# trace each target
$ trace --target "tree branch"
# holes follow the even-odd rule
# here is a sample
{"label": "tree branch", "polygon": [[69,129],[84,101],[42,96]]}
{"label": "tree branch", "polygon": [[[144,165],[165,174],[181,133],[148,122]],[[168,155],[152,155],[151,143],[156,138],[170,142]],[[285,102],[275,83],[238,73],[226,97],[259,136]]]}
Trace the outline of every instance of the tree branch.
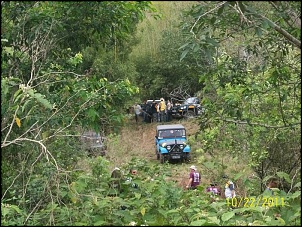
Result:
{"label": "tree branch", "polygon": [[269,23],[272,27],[274,29],[297,47],[300,49],[301,49],[301,41],[297,39],[286,31],[279,26],[275,23],[266,17],[260,14],[259,14],[249,11],[251,13],[269,22]]}
{"label": "tree branch", "polygon": [[227,1],[223,1],[225,2],[222,2],[218,4],[212,9],[199,16],[195,22],[194,23],[190,30],[190,33],[192,33],[196,39],[196,35],[193,31],[194,28],[200,19],[202,17],[210,13],[218,8],[219,8],[225,4],[226,2],[227,4]]}
{"label": "tree branch", "polygon": [[231,119],[224,119],[220,118],[219,120],[221,120],[225,122],[229,122],[237,124],[246,124],[252,126],[261,126],[267,128],[276,128],[274,129],[283,128],[288,128],[296,126],[301,124],[300,122],[291,124],[289,125],[271,125],[259,123],[254,123],[246,121],[235,120]]}

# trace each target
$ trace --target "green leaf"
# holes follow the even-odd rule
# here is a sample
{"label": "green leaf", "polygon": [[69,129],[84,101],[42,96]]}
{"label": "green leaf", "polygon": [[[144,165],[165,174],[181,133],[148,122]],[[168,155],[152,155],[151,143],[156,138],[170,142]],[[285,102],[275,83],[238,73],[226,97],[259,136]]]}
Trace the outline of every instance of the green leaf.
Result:
{"label": "green leaf", "polygon": [[200,46],[197,44],[196,44],[193,49],[193,52],[198,52],[200,50]]}
{"label": "green leaf", "polygon": [[1,213],[2,217],[4,217],[9,213],[9,209],[3,206],[1,208]]}
{"label": "green leaf", "polygon": [[[95,222],[94,225],[95,226],[102,226],[107,224],[107,222],[103,220],[99,220]],[[80,222],[80,225],[87,225],[85,223],[81,224]]]}
{"label": "green leaf", "polygon": [[207,42],[210,44],[211,44],[216,47],[220,46],[218,45],[219,43],[215,40],[211,38],[207,38]]}
{"label": "green leaf", "polygon": [[263,20],[261,25],[264,29],[268,29],[270,27],[267,20]]}
{"label": "green leaf", "polygon": [[32,99],[29,99],[22,105],[21,110],[23,113],[27,105],[31,100]]}
{"label": "green leaf", "polygon": [[239,7],[242,12],[242,13],[246,12],[246,8],[242,1],[238,1],[238,3]]}
{"label": "green leaf", "polygon": [[230,219],[236,214],[232,211],[233,212],[227,212],[222,215],[222,221],[224,221],[224,222],[229,220]]}
{"label": "green leaf", "polygon": [[214,25],[216,21],[216,17],[212,17],[210,21],[210,23]]}
{"label": "green leaf", "polygon": [[34,92],[31,88],[29,91],[28,89],[28,94],[34,98],[46,108],[51,109],[52,109],[52,106],[50,102],[44,98],[42,94],[38,93],[34,93]]}
{"label": "green leaf", "polygon": [[182,60],[187,54],[189,50],[190,49],[186,49],[186,50],[182,52],[180,60],[181,62]]}
{"label": "green leaf", "polygon": [[276,173],[278,177],[283,178],[285,179],[287,183],[290,183],[291,181],[290,177],[288,176],[290,175],[284,172],[278,172]]}
{"label": "green leaf", "polygon": [[275,27],[274,23],[273,22],[269,20],[265,20],[267,23],[269,27]]}
{"label": "green leaf", "polygon": [[257,27],[256,26],[256,30],[255,28],[257,36],[260,37],[262,36],[262,32],[261,28]]}
{"label": "green leaf", "polygon": [[296,188],[297,186],[297,188],[301,187],[301,182],[299,182],[292,187]]}
{"label": "green leaf", "polygon": [[19,207],[15,205],[13,205],[9,206],[19,214],[21,213],[21,211]]}
{"label": "green leaf", "polygon": [[9,55],[13,55],[13,51],[14,52],[12,47],[4,47],[3,50],[5,52],[9,54]]}
{"label": "green leaf", "polygon": [[14,94],[13,98],[14,102],[18,101],[18,99],[22,96],[20,95],[19,95],[22,90],[23,89],[18,89]]}
{"label": "green leaf", "polygon": [[5,78],[3,79],[1,79],[1,91],[2,95],[6,96],[5,95],[8,93],[9,87],[8,89],[7,79]]}
{"label": "green leaf", "polygon": [[191,222],[190,225],[193,226],[200,226],[205,225],[203,224],[207,221],[204,219],[203,220],[199,220]]}
{"label": "green leaf", "polygon": [[183,49],[191,43],[186,43],[180,47],[179,50]]}
{"label": "green leaf", "polygon": [[91,108],[88,110],[88,114],[87,114],[89,118],[90,118],[94,121],[98,115],[99,114],[95,111],[96,110]]}
{"label": "green leaf", "polygon": [[218,225],[219,225],[220,221],[216,216],[214,217],[208,217],[209,220]]}
{"label": "green leaf", "polygon": [[293,199],[301,197],[301,191],[296,191],[291,197],[291,198],[295,198]]}
{"label": "green leaf", "polygon": [[222,5],[218,10],[218,16],[220,16],[223,12],[225,5]]}
{"label": "green leaf", "polygon": [[179,213],[179,211],[175,209],[171,209],[173,210],[169,210],[168,209],[167,214]]}

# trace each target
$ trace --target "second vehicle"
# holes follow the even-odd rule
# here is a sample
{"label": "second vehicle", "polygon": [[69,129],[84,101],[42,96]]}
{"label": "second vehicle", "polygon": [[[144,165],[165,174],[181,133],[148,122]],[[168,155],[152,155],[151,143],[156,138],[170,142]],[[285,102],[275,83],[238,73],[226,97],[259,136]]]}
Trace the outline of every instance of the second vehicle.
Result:
{"label": "second vehicle", "polygon": [[175,118],[190,118],[195,117],[203,113],[204,111],[203,107],[201,106],[200,101],[197,97],[191,97],[187,99],[181,104],[177,104],[173,106],[171,111],[172,113],[172,117]]}

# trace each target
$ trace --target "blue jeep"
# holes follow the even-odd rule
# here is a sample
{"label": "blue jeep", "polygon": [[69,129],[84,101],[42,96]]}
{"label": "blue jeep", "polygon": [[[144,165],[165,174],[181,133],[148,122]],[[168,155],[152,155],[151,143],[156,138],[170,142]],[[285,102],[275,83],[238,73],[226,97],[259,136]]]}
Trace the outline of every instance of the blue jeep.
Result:
{"label": "blue jeep", "polygon": [[178,160],[189,162],[190,160],[190,147],[191,146],[187,145],[186,130],[184,126],[180,124],[172,124],[170,125],[158,125],[156,128],[156,132],[155,141],[157,160],[160,160],[161,163],[164,163],[165,161]]}

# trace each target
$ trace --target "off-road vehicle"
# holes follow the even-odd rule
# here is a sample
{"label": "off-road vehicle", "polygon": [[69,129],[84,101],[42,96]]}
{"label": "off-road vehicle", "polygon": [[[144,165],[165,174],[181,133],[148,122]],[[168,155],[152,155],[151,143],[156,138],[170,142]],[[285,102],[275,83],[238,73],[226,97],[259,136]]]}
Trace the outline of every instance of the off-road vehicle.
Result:
{"label": "off-road vehicle", "polygon": [[191,151],[190,147],[187,143],[186,130],[184,126],[180,124],[172,124],[170,125],[157,125],[156,130],[155,140],[156,152],[157,160],[160,160],[161,163],[164,163],[166,161],[177,160],[190,162],[190,151]]}
{"label": "off-road vehicle", "polygon": [[175,118],[190,118],[195,117],[203,113],[204,110],[200,103],[200,100],[196,97],[191,97],[187,99],[181,104],[174,104],[174,105],[171,109],[172,117]]}
{"label": "off-road vehicle", "polygon": [[100,135],[100,134],[93,131],[86,131],[82,133],[81,138],[82,148],[87,151],[89,156],[105,156],[107,147],[105,142],[105,138]]}

